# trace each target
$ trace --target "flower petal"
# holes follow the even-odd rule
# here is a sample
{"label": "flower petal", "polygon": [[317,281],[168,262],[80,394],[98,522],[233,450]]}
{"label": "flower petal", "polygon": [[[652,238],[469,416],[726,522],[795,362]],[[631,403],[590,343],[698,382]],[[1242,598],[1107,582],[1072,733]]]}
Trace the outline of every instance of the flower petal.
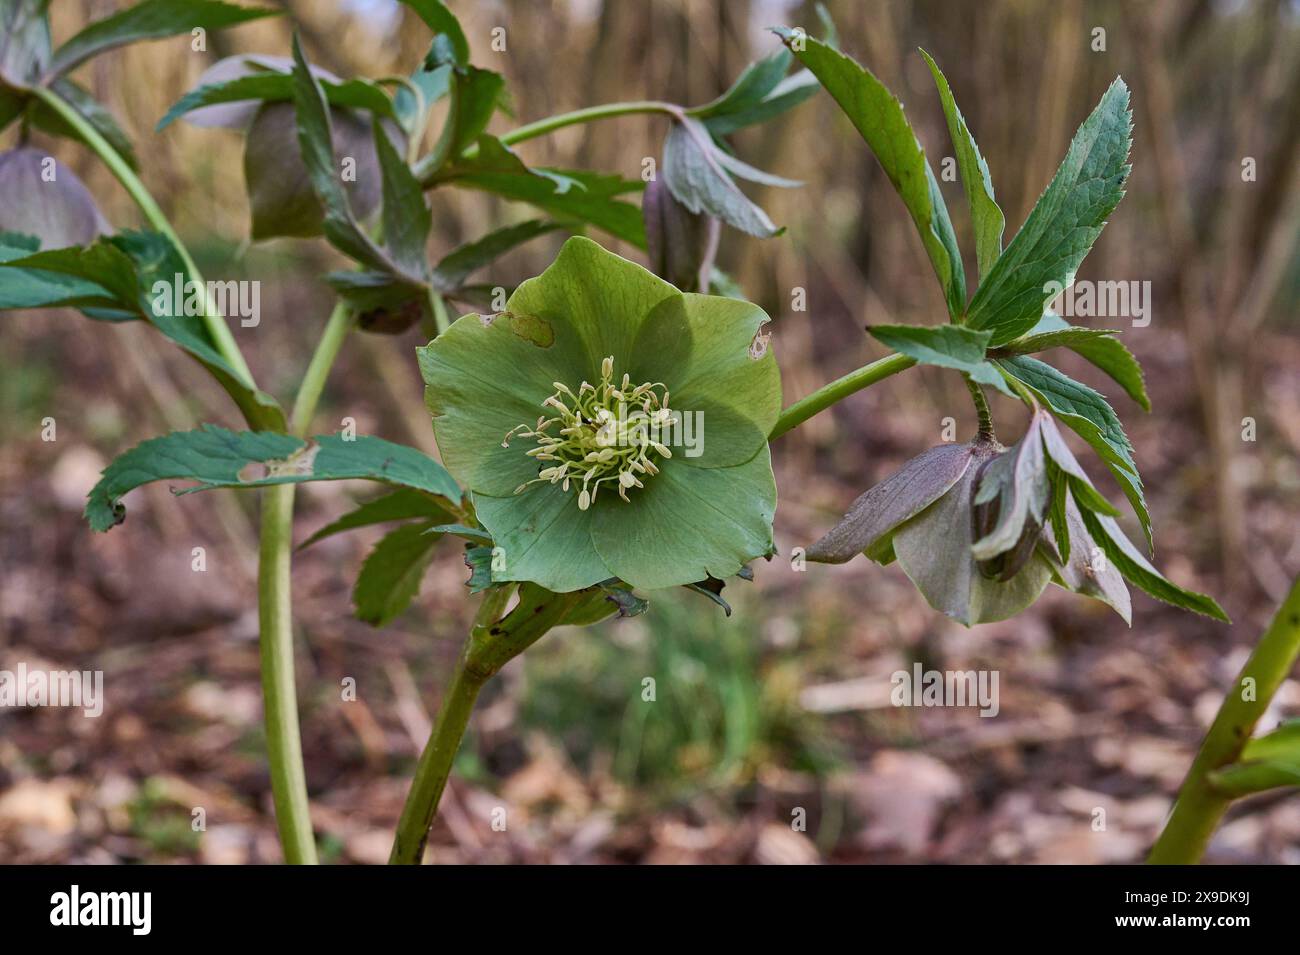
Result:
{"label": "flower petal", "polygon": [[982,504],[1000,497],[1000,504],[996,523],[991,530],[972,545],[972,554],[977,560],[987,561],[1012,550],[1021,539],[1027,522],[1041,523],[1049,494],[1044,450],[1041,438],[1041,418],[1036,414],[1030,421],[1027,431],[1020,441],[1005,453],[992,460],[980,477],[975,503]]}
{"label": "flower petal", "polygon": [[631,375],[635,381],[662,381],[669,387],[671,408],[696,417],[703,438],[701,455],[686,460],[697,467],[729,467],[749,460],[765,442],[780,413],[781,395],[778,365],[760,330],[769,317],[755,305],[727,297],[689,294],[661,303],[642,326],[633,346]]}
{"label": "flower petal", "polygon": [[906,463],[899,471],[859,496],[842,519],[807,551],[807,560],[829,563],[843,563],[862,553],[905,521],[917,515],[952,487],[962,476],[971,463],[973,448],[971,444],[949,444],[932,448]]}
{"label": "flower petal", "polygon": [[482,494],[508,496],[523,482],[537,477],[537,462],[524,453],[536,443],[520,436],[503,449],[505,434],[520,424],[532,425],[547,411],[541,403],[555,391],[554,380],[567,383],[590,374],[581,337],[564,319],[542,319],[507,312],[496,316],[465,315],[426,347],[417,350],[421,371],[427,384],[426,397],[443,462],[462,485]]}
{"label": "flower petal", "polygon": [[614,494],[604,491],[593,509],[592,541],[612,574],[639,588],[652,589],[692,583],[711,576],[720,580],[736,574],[747,561],[773,553],[772,524],[776,502],[776,486],[766,445],[748,462],[731,468],[692,468],[673,460],[665,462],[660,474],[646,480],[644,488],[632,492],[631,502],[622,502]]}
{"label": "flower petal", "polygon": [[493,581],[531,581],[557,593],[579,590],[614,576],[607,568],[592,545],[591,532],[598,509],[578,510],[574,492],[565,492],[557,485],[537,485],[518,495],[499,496],[474,495],[475,514],[492,535],[495,544]]}
{"label": "flower petal", "polygon": [[[1061,585],[1071,591],[1093,597],[1113,608],[1131,626],[1131,597],[1122,575],[1094,540],[1084,525],[1079,509],[1072,496],[1067,496],[1065,503],[1066,523],[1070,537],[1069,557],[1063,562],[1052,558],[1057,555],[1048,555],[1054,566]],[[1049,525],[1044,531],[1047,542],[1056,547],[1054,530]]]}
{"label": "flower petal", "polygon": [[[602,248],[599,244],[578,235],[567,240],[553,263],[538,276],[521,283],[506,304],[508,311],[547,322],[563,322],[578,333],[585,349],[586,363],[570,371],[580,379],[598,380],[601,361],[608,356],[614,356],[617,370],[625,369],[635,354],[632,346],[641,327],[657,304],[671,297],[681,297],[680,292],[644,268]],[[565,382],[573,387],[579,382]]]}
{"label": "flower petal", "polygon": [[1023,570],[1006,583],[988,579],[980,573],[971,555],[973,530],[971,508],[973,485],[981,463],[994,453],[990,447],[976,446],[971,464],[957,483],[935,503],[895,532],[892,545],[900,565],[932,606],[968,626],[1004,619],[1017,613],[1035,600],[1052,577],[1051,567],[1037,554]]}

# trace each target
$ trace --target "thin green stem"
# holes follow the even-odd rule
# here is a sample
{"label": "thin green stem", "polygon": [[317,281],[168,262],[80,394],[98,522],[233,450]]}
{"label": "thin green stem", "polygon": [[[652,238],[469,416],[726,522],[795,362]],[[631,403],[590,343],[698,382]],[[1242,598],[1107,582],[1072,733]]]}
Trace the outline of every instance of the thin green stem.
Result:
{"label": "thin green stem", "polygon": [[634,114],[655,113],[669,115],[679,119],[684,111],[677,105],[661,101],[629,101],[594,106],[545,118],[519,127],[502,135],[499,140],[506,145],[511,145],[548,134],[563,127]]}
{"label": "thin green stem", "polygon": [[261,529],[258,584],[261,663],[265,725],[273,795],[280,838],[286,862],[293,864],[316,864],[317,858],[310,817],[298,717],[294,665],[292,605],[290,574],[294,488],[292,484],[267,487],[261,493]]}
{"label": "thin green stem", "polygon": [[48,87],[35,87],[33,93],[62,118],[99,157],[135,202],[152,226],[174,244],[190,279],[205,291],[203,319],[216,349],[233,369],[244,378],[243,384],[253,387],[254,378],[229,328],[212,301],[204,281],[188,250],[151,194],[124,159],[80,113]]}
{"label": "thin green stem", "polygon": [[310,429],[312,420],[330,370],[335,362],[343,342],[353,327],[354,313],[344,302],[338,301],[331,313],[298,390],[292,410],[290,424],[292,433],[300,437],[305,437]]}
{"label": "thin green stem", "polygon": [[520,588],[518,605],[503,619],[498,620],[510,592],[489,592],[479,610],[445,693],[429,739],[419,761],[396,831],[389,864],[420,864],[432,823],[480,690],[509,661],[529,647],[561,620],[583,596],[580,592],[556,595],[527,583]]}
{"label": "thin green stem", "polygon": [[816,391],[786,408],[782,413],[769,436],[769,440],[774,440],[837,402],[854,393],[908,368],[915,364],[915,359],[896,353],[877,360],[823,386]]}
{"label": "thin green stem", "polygon": [[429,292],[429,301],[433,313],[436,331],[440,335],[447,331],[451,323],[445,300],[438,291],[430,287]]}
{"label": "thin green stem", "polygon": [[1236,761],[1262,715],[1300,656],[1300,581],[1299,577],[1224,699],[1181,788],[1171,814],[1147,860],[1153,864],[1191,864],[1200,860],[1213,832],[1233,799],[1233,791],[1216,788],[1212,777],[1216,771]]}
{"label": "thin green stem", "polygon": [[980,435],[992,439],[996,437],[993,424],[991,410],[986,397],[981,387],[968,376],[962,376],[970,393],[976,409],[978,418],[978,430]]}
{"label": "thin green stem", "polygon": [[[680,119],[686,114],[682,108],[674,104],[661,101],[627,101],[600,105],[548,117],[519,127],[500,136],[500,142],[508,146],[543,136],[566,127],[605,119],[637,114],[661,114]],[[430,155],[415,164],[414,172],[424,188],[429,188],[438,182],[437,173],[442,164],[441,158]],[[478,154],[479,148],[476,142],[467,147],[461,155],[460,159],[472,159]]]}

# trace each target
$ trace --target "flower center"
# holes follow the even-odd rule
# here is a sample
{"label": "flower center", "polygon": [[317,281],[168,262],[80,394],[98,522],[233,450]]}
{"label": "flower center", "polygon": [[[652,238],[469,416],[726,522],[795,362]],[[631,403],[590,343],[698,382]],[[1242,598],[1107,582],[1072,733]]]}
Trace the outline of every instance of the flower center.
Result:
{"label": "flower center", "polygon": [[537,478],[518,487],[515,493],[520,493],[533,483],[560,484],[565,492],[580,484],[577,506],[584,511],[595,501],[601,484],[612,484],[625,502],[628,489],[645,487],[641,478],[659,473],[657,461],[673,456],[661,436],[676,424],[680,417],[668,408],[668,389],[661,383],[644,383],[633,387],[629,375],[624,374],[620,384],[614,385],[613,357],[606,357],[602,362],[600,383],[594,386],[583,380],[576,393],[562,382],[553,382],[556,392],[541,403],[553,413],[553,417],[540,416],[535,426],[519,425],[504,436],[503,448],[516,436],[536,439],[536,445],[525,453],[546,465],[540,468]]}

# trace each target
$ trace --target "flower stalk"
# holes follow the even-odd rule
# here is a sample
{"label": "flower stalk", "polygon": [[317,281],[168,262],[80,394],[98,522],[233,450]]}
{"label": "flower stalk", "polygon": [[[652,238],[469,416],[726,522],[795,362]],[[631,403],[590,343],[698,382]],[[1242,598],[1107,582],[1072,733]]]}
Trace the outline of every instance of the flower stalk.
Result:
{"label": "flower stalk", "polygon": [[[1300,582],[1298,578],[1224,699],[1179,792],[1169,819],[1146,860],[1152,864],[1193,864],[1201,859],[1211,836],[1235,796],[1242,794],[1227,779],[1228,785],[1216,783],[1215,772],[1235,762],[1276,692],[1300,658]],[[1245,692],[1247,679],[1253,680],[1253,693]]]}
{"label": "flower stalk", "polygon": [[555,594],[529,584],[520,588],[518,605],[508,614],[498,620],[512,588],[496,588],[488,594],[478,612],[445,694],[429,739],[419,762],[397,826],[389,863],[412,865],[420,863],[432,824],[474,706],[482,687],[508,662],[529,647],[554,626],[585,596],[581,592]]}
{"label": "flower stalk", "polygon": [[896,353],[875,361],[825,385],[809,395],[786,408],[769,434],[769,440],[774,440],[834,404],[854,393],[913,366],[917,362],[908,356]]}

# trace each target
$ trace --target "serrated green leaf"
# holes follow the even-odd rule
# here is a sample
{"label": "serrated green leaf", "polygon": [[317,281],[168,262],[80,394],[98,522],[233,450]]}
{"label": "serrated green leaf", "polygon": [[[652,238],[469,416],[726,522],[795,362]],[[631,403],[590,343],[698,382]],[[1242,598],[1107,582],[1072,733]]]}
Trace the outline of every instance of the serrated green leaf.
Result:
{"label": "serrated green leaf", "polygon": [[956,104],[947,80],[935,62],[926,51],[920,50],[930,68],[938,88],[963,185],[970,207],[976,242],[977,257],[981,278],[986,277],[1001,253],[1005,218],[994,198],[994,192],[988,168],[962,115]]}
{"label": "serrated green leaf", "polygon": [[406,272],[382,249],[373,242],[354,216],[336,167],[333,153],[330,111],[319,83],[308,67],[299,39],[295,34],[293,43],[294,67],[293,76],[298,138],[302,157],[315,193],[324,210],[323,229],[331,244],[367,267],[409,280],[414,288],[422,285],[420,277]]}
{"label": "serrated green leaf", "polygon": [[[245,376],[233,368],[217,350],[201,317],[175,313],[172,301],[175,276],[189,274],[172,242],[160,233],[124,231],[88,246],[41,251],[11,260],[0,268],[30,269],[86,280],[109,292],[113,301],[89,303],[96,311],[90,316],[102,320],[123,321],[135,315],[145,320],[207,367],[244,413],[247,419],[269,429],[282,428],[286,419],[274,398],[252,387]],[[166,293],[155,292],[155,283],[164,283]]]}
{"label": "serrated green leaf", "polygon": [[486,266],[505,253],[532,239],[560,228],[559,224],[545,220],[535,219],[504,227],[457,248],[439,261],[432,274],[432,280],[435,287],[444,292],[449,292],[459,288],[470,274]]}
{"label": "serrated green leaf", "polygon": [[989,337],[988,333],[971,329],[964,326],[948,324],[935,326],[879,325],[868,327],[867,331],[885,345],[922,363],[958,370],[970,376],[973,381],[992,386],[1012,397],[1016,397],[999,372],[984,356]]}
{"label": "serrated green leaf", "polygon": [[715,136],[725,136],[747,127],[769,121],[806,101],[820,89],[820,84],[810,70],[803,69],[792,74],[781,81],[766,98],[746,108],[706,118],[704,122],[710,133]]}
{"label": "serrated green leaf", "polygon": [[1219,605],[1209,596],[1182,589],[1168,580],[1155,569],[1128,539],[1113,518],[1093,513],[1086,509],[1080,509],[1080,515],[1092,538],[1127,580],[1153,597],[1169,604],[1226,622],[1231,622]]}
{"label": "serrated green leaf", "polygon": [[[398,520],[423,518],[429,521],[449,520],[450,512],[430,498],[426,493],[408,488],[400,488],[366,502],[317,531],[301,544],[297,549],[303,549],[318,541],[336,534],[361,527]],[[442,533],[442,527],[435,529]]]}
{"label": "serrated green leaf", "polygon": [[1071,541],[1067,519],[1066,511],[1069,486],[1064,474],[1054,461],[1049,461],[1048,475],[1053,491],[1048,511],[1049,523],[1057,554],[1061,563],[1068,564],[1071,554]]}
{"label": "serrated green leaf", "polygon": [[[944,291],[950,315],[957,318],[966,312],[966,286],[960,251],[942,195],[920,143],[905,116],[902,105],[871,72],[827,44],[783,27],[775,31],[803,64],[809,68],[844,111],[870,147],[910,213]],[[802,37],[802,50],[793,47],[795,37]]]}
{"label": "serrated green leaf", "polygon": [[276,15],[280,11],[238,6],[216,0],[145,0],[115,14],[90,24],[56,50],[47,75],[56,76],[67,72],[85,60],[113,48],[139,41],[190,33],[193,29],[217,30],[259,18]]}
{"label": "serrated green leaf", "polygon": [[429,532],[432,523],[422,522],[402,526],[385,535],[374,547],[363,563],[352,593],[356,617],[375,626],[385,626],[405,610],[416,596],[440,535]]}
{"label": "serrated green leaf", "polygon": [[1075,273],[1123,195],[1123,186],[1131,167],[1127,164],[1132,125],[1128,89],[1118,77],[1079,129],[1062,164],[1023,225],[979,287],[971,303],[966,322],[973,327],[992,330],[994,347],[1018,338],[1038,322],[1047,303],[1074,281]]}
{"label": "serrated green leaf", "polygon": [[[188,92],[174,104],[156,125],[155,131],[160,132],[180,117],[199,109],[218,104],[249,101],[268,102],[287,102],[293,99],[294,84],[291,74],[268,70],[263,72],[237,77],[221,82],[200,86]],[[353,79],[337,83],[318,76],[320,88],[330,106],[362,109],[384,118],[397,118],[393,103],[381,88],[364,79]]]}
{"label": "serrated green leaf", "polygon": [[743,193],[732,178],[733,173],[745,178],[766,177],[766,175],[728,156],[714,143],[706,127],[697,119],[685,117],[673,123],[664,143],[662,172],[665,183],[676,199],[693,213],[707,213],[748,234],[760,237],[772,237],[782,232],[763,211]]}
{"label": "serrated green leaf", "polygon": [[640,208],[618,197],[643,188],[642,182],[571,170],[560,171],[528,167],[494,136],[479,137],[477,153],[460,159],[425,182],[426,186],[445,182],[493,193],[507,199],[529,203],[565,223],[588,223],[642,249],[647,246]]}
{"label": "serrated green leaf", "polygon": [[1124,388],[1125,392],[1146,411],[1152,410],[1146,390],[1141,366],[1131,352],[1116,338],[1114,330],[1092,329],[1067,326],[1066,328],[1029,334],[1003,346],[1002,351],[1011,354],[1027,354],[1055,347],[1067,347],[1106,373]]}
{"label": "serrated green leaf", "polygon": [[[121,522],[126,512],[119,499],[135,487],[157,480],[181,479],[198,481],[199,485],[176,492],[182,494],[222,487],[256,487],[323,480],[366,479],[427,492],[457,505],[461,498],[459,487],[440,464],[416,449],[370,436],[320,435],[309,442],[280,432],[235,432],[209,425],[187,432],[177,432],[145,441],[113,460],[90,493],[85,514],[93,530],[105,531]],[[244,474],[250,465],[258,465],[254,473]]]}
{"label": "serrated green leaf", "polygon": [[426,247],[432,224],[431,212],[425,201],[423,190],[405,160],[397,152],[376,117],[371,126],[382,178],[384,243],[404,274],[423,277],[429,270],[426,254]]}
{"label": "serrated green leaf", "polygon": [[1120,485],[1141,523],[1149,546],[1153,547],[1150,519],[1143,492],[1143,486],[1133,456],[1133,449],[1114,410],[1100,393],[1070,378],[1051,366],[1027,355],[996,360],[998,364],[1022,384],[1060,420],[1081,436],[1106,463]]}
{"label": "serrated green leaf", "polygon": [[[53,307],[113,307],[118,301],[110,291],[95,283],[64,274],[37,269],[7,267],[0,270],[0,310]],[[31,254],[40,247],[37,237],[0,233],[0,266]],[[134,313],[129,318],[139,318]]]}
{"label": "serrated green leaf", "polygon": [[782,49],[769,56],[749,64],[741,73],[729,89],[710,103],[688,110],[688,114],[703,120],[752,108],[768,96],[787,74],[793,58],[788,50]]}

